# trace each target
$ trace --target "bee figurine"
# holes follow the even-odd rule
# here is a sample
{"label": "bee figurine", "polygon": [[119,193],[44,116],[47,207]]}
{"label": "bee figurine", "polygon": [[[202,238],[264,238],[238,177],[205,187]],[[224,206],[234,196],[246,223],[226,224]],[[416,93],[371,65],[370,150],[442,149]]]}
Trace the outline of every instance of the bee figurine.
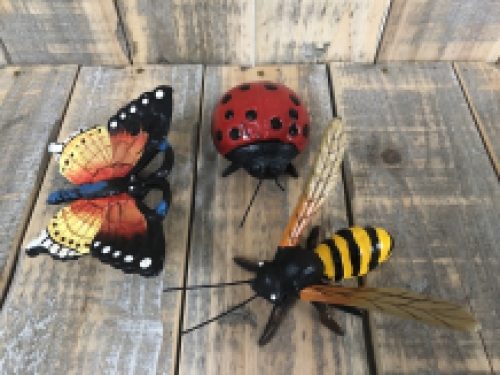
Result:
{"label": "bee figurine", "polygon": [[[264,298],[274,306],[263,333],[258,342],[261,347],[270,341],[286,313],[298,299],[311,302],[318,311],[321,323],[333,332],[342,335],[344,331],[327,312],[330,305],[353,315],[362,315],[364,311],[377,311],[441,327],[462,331],[472,330],[478,327],[478,323],[473,316],[460,307],[440,299],[428,297],[400,289],[388,288],[348,287],[331,284],[344,279],[364,275],[389,258],[395,242],[386,230],[373,227],[353,227],[339,230],[331,237],[324,240],[318,245],[319,230],[317,226],[312,229],[307,239],[305,248],[298,245],[300,235],[334,188],[340,172],[340,167],[346,143],[342,122],[338,119],[334,119],[325,131],[319,153],[303,192],[283,234],[274,258],[270,261],[255,262],[238,257],[234,259],[237,265],[255,274],[254,279],[238,282],[199,286],[200,287],[215,287],[248,283],[255,292],[254,296],[216,317],[183,332],[187,333],[221,317],[243,306],[257,297]],[[176,289],[194,289],[198,287],[189,287]]]}

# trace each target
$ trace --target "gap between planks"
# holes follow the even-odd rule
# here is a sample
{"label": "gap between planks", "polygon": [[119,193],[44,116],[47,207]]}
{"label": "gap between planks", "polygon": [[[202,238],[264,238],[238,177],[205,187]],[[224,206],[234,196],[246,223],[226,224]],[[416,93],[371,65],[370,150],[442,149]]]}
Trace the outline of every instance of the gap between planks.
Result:
{"label": "gap between planks", "polygon": [[[52,156],[48,152],[44,152],[35,180],[31,193],[26,204],[18,230],[15,236],[11,250],[4,268],[0,273],[0,311],[4,304],[17,268],[20,251],[22,251],[20,247],[25,235],[35,204],[38,199],[41,185],[43,181]],[[49,135],[45,148],[46,151],[50,143],[56,141],[65,117],[80,71],[80,66],[78,65],[65,103],[60,117],[55,123]]]}

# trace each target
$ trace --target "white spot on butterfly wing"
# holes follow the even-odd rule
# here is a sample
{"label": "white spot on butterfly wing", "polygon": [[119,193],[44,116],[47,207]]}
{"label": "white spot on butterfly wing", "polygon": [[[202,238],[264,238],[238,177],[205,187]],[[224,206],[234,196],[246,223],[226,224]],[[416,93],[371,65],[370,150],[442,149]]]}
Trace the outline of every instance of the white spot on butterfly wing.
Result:
{"label": "white spot on butterfly wing", "polygon": [[149,102],[148,98],[143,98],[141,101],[141,102],[143,105],[147,105]]}
{"label": "white spot on butterfly wing", "polygon": [[137,109],[135,106],[131,106],[129,109],[129,112],[132,113],[136,113]]}
{"label": "white spot on butterfly wing", "polygon": [[164,91],[162,90],[157,90],[155,93],[155,97],[158,99],[162,99],[164,96]]}
{"label": "white spot on butterfly wing", "polygon": [[120,119],[124,120],[126,118],[126,114],[127,113],[123,112],[122,113],[121,112],[119,116],[120,118]]}
{"label": "white spot on butterfly wing", "polygon": [[119,124],[115,121],[111,121],[109,125],[111,127],[109,128],[116,129],[118,125]]}
{"label": "white spot on butterfly wing", "polygon": [[48,147],[48,152],[51,153],[55,153],[59,154],[62,153],[63,147],[64,145],[60,143],[50,143]]}
{"label": "white spot on butterfly wing", "polygon": [[147,268],[151,266],[152,262],[151,258],[144,258],[140,263],[140,267],[144,269]]}
{"label": "white spot on butterfly wing", "polygon": [[95,241],[93,244],[94,247],[96,248],[100,246],[101,244],[101,242],[99,241]]}
{"label": "white spot on butterfly wing", "polygon": [[128,255],[126,256],[125,256],[124,260],[127,264],[128,263],[132,262],[134,258],[133,257],[132,255]]}
{"label": "white spot on butterfly wing", "polygon": [[102,253],[105,254],[109,253],[110,251],[111,253],[111,247],[109,246],[104,246],[102,249]]}
{"label": "white spot on butterfly wing", "polygon": [[119,257],[121,255],[121,251],[117,250],[118,251],[113,252],[112,256],[115,258]]}

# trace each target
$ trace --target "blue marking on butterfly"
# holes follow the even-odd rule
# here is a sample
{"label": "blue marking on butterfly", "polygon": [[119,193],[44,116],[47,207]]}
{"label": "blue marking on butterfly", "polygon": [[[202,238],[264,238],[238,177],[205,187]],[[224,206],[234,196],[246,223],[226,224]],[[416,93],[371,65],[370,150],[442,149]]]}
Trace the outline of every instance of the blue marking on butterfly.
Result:
{"label": "blue marking on butterfly", "polygon": [[163,139],[161,143],[158,146],[158,151],[162,152],[166,150],[166,149],[170,147],[170,145],[168,141],[164,139]]}
{"label": "blue marking on butterfly", "polygon": [[168,210],[168,206],[166,202],[163,199],[158,205],[156,209],[156,212],[159,216],[160,214],[163,218],[165,216]]}

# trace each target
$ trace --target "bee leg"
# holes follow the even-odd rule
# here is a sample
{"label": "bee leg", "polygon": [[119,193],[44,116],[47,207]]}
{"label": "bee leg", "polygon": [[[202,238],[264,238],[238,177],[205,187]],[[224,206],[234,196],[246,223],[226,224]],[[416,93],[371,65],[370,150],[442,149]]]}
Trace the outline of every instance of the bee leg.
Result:
{"label": "bee leg", "polygon": [[295,298],[290,301],[285,302],[282,306],[274,305],[266,325],[263,332],[260,337],[258,341],[258,346],[263,346],[267,344],[274,336],[278,328],[289,309],[291,308],[295,301]]}
{"label": "bee leg", "polygon": [[311,230],[308,237],[306,241],[306,249],[312,251],[318,246],[319,241],[320,227],[318,226],[314,226]]}
{"label": "bee leg", "polygon": [[234,257],[233,259],[236,264],[242,268],[248,271],[253,272],[255,273],[259,268],[259,263],[255,261],[248,260],[244,258],[240,257]]}
{"label": "bee leg", "polygon": [[313,306],[318,310],[320,321],[322,324],[324,326],[335,333],[340,336],[344,336],[345,332],[340,326],[334,319],[332,315],[328,311],[328,305],[323,303],[316,302],[312,302]]}

